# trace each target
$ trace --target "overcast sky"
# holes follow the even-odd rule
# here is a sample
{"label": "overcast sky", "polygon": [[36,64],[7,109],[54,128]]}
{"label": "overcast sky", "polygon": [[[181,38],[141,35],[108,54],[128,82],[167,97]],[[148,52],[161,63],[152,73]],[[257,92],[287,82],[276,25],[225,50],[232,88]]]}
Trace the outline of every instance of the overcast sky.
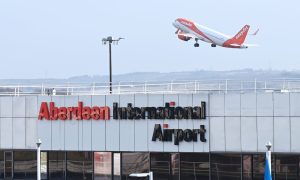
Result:
{"label": "overcast sky", "polygon": [[[246,1],[236,0],[186,0],[182,1],[170,0],[85,0],[0,0],[0,78],[66,78],[79,75],[108,75],[108,46],[101,45],[101,39],[109,35],[126,38],[117,46],[113,46],[113,74],[150,71],[163,72],[203,70],[229,70],[246,68],[263,69],[300,70],[300,50],[299,46],[300,38],[299,34],[300,0],[250,0]],[[247,43],[258,44],[260,46],[242,50],[220,48],[211,48],[209,44],[200,41],[200,48],[193,47],[194,41],[184,42],[179,40],[174,33],[175,29],[171,24],[177,17],[184,17],[228,35],[234,35],[246,24],[251,25],[250,32],[254,32],[259,26],[260,30],[258,36],[246,38]]]}

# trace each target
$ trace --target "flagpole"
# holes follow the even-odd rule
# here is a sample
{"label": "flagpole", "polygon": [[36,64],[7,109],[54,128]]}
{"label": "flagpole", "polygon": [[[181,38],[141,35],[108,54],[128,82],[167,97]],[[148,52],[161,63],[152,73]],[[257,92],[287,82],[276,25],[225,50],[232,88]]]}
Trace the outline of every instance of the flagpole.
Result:
{"label": "flagpole", "polygon": [[272,180],[271,165],[271,149],[272,145],[270,141],[266,144],[267,150],[266,154],[265,169],[264,176],[264,180]]}

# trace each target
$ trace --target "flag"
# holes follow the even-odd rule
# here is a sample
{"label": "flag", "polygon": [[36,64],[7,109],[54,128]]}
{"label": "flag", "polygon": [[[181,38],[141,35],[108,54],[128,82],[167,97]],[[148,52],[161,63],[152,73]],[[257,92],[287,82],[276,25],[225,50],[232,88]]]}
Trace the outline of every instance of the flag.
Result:
{"label": "flag", "polygon": [[266,154],[265,170],[264,173],[264,180],[272,180],[271,171],[271,151],[267,151]]}

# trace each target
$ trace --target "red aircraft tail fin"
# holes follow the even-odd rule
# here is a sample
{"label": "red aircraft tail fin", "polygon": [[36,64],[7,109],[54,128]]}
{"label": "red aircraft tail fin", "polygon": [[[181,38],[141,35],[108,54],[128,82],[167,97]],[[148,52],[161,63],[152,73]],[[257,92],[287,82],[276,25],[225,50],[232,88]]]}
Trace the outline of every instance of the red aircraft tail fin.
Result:
{"label": "red aircraft tail fin", "polygon": [[231,37],[231,43],[240,45],[244,43],[245,40],[247,35],[250,28],[250,26],[249,25],[245,25],[232,39]]}

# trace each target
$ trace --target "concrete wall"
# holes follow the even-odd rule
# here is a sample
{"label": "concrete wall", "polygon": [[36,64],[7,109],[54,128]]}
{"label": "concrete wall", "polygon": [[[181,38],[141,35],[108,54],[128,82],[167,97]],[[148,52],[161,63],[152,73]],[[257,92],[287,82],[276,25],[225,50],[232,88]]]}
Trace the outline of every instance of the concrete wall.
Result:
{"label": "concrete wall", "polygon": [[[273,144],[273,151],[278,152],[291,152],[300,153],[300,141],[296,138],[300,138],[300,93],[270,93],[256,94],[187,94],[165,95],[154,94],[144,95],[140,94],[134,95],[80,96],[38,96],[0,97],[0,149],[35,149],[35,142],[38,137],[43,141],[42,150],[109,151],[137,151],[182,152],[207,152],[211,151],[228,152],[265,152],[265,142],[270,140]],[[148,106],[164,106],[164,102],[174,101],[177,106],[199,106],[201,101],[207,101],[207,118],[203,120],[113,120],[112,115],[112,108],[113,102],[117,102],[123,107],[130,103],[137,107]],[[107,121],[99,120],[87,120],[83,121],[71,120],[61,121],[38,120],[37,117],[41,102],[55,102],[56,107],[65,106],[77,106],[78,101],[82,101],[85,106],[111,106],[111,119]],[[197,128],[204,124],[207,130],[206,136],[207,142],[181,142],[178,146],[171,142],[151,141],[154,124],[169,123],[169,128],[192,129]]]}

